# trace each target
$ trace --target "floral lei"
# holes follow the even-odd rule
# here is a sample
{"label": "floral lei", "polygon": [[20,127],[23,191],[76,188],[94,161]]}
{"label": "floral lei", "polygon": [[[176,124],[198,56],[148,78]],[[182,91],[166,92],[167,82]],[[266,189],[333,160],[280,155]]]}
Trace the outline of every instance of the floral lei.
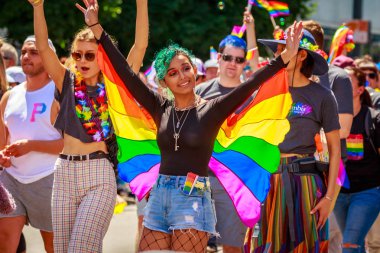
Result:
{"label": "floral lei", "polygon": [[110,132],[110,123],[109,116],[108,107],[105,89],[105,85],[101,83],[96,84],[98,87],[96,91],[97,95],[96,98],[90,98],[87,93],[87,87],[84,81],[80,78],[76,78],[74,90],[76,107],[76,113],[83,127],[88,135],[90,135],[95,142],[99,142],[105,140],[109,136]]}

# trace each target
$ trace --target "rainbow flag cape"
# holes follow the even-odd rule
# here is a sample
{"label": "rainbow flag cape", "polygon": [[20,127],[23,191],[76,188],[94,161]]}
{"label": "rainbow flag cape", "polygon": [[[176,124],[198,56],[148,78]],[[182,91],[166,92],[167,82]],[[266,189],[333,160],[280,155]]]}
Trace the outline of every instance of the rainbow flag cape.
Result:
{"label": "rainbow flag cape", "polygon": [[344,49],[347,53],[352,51],[355,47],[354,41],[353,38],[353,31],[346,26],[345,25],[341,25],[337,30],[334,35],[331,43],[330,52],[328,60],[328,63],[331,63],[336,57],[340,56],[343,52]]}
{"label": "rainbow flag cape", "polygon": [[[290,126],[286,118],[292,102],[288,91],[286,70],[282,70],[273,77],[261,87],[255,98],[250,101],[248,105],[229,116],[222,126],[216,140],[213,154],[209,164],[210,168],[218,178],[231,198],[242,221],[248,227],[253,227],[260,217],[260,207],[266,196],[270,186],[270,174],[276,171],[280,160],[280,153],[276,145],[282,142]],[[119,152],[118,156],[119,162],[118,168],[120,177],[130,184],[131,189],[140,200],[147,194],[157,179],[160,163],[160,154],[156,140],[157,129],[151,117],[134,99],[126,88],[101,45],[99,45],[98,60],[105,79],[110,113],[117,137]]]}
{"label": "rainbow flag cape", "polygon": [[230,115],[222,125],[215,142],[214,151],[209,164],[210,168],[218,178],[232,200],[238,213],[244,224],[248,227],[252,227],[256,224],[260,217],[261,203],[263,203],[266,197],[270,187],[270,175],[278,169],[280,158],[280,152],[277,146],[284,140],[285,134],[289,131],[290,125],[286,118],[291,106],[292,101],[287,84],[287,74],[284,69],[271,78],[270,80],[263,84],[256,96],[247,106]]}

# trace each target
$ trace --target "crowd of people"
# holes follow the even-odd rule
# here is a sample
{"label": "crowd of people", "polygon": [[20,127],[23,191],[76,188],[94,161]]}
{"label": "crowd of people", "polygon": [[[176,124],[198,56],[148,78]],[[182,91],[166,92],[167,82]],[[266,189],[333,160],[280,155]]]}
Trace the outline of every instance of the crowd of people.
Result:
{"label": "crowd of people", "polygon": [[[34,15],[34,35],[27,36],[20,49],[21,56],[13,45],[0,40],[0,187],[10,194],[0,198],[13,198],[15,205],[8,212],[0,211],[0,252],[26,252],[23,227],[28,224],[40,231],[46,252],[102,252],[104,238],[111,220],[117,198],[117,149],[115,124],[110,114],[106,69],[113,69],[124,87],[141,107],[150,115],[157,127],[157,142],[161,158],[158,177],[148,195],[137,203],[138,226],[136,249],[126,249],[126,253],[164,250],[178,252],[216,252],[221,248],[225,253],[242,252],[245,244],[250,252],[341,252],[380,253],[380,72],[371,55],[352,58],[343,53],[328,64],[324,51],[324,31],[318,22],[311,20],[295,22],[286,29],[274,29],[273,38],[256,40],[255,21],[249,10],[244,12],[243,21],[246,26],[246,40],[236,35],[228,35],[221,39],[216,57],[203,62],[189,50],[173,43],[157,52],[153,63],[154,77],[144,75],[140,70],[149,41],[148,0],[136,0],[136,26],[135,41],[126,57],[121,53],[98,19],[99,6],[96,0],[84,0],[82,5],[76,4],[79,16],[82,11],[86,27],[75,33],[69,56],[59,58],[49,36],[44,10],[49,5],[42,0],[28,0]],[[226,190],[209,166],[215,140],[223,122],[232,114],[254,99],[261,86],[284,69],[292,104],[288,114],[289,130],[278,147],[280,158],[278,169],[270,177],[270,187],[261,208],[261,215],[253,237],[242,221]],[[273,54],[271,60],[259,57],[257,46],[264,47]],[[336,184],[343,169],[350,186]],[[327,152],[318,153],[318,135],[321,135]],[[197,182],[188,190],[188,181],[193,175]],[[256,48],[254,56],[247,59],[247,52]],[[119,89],[120,97],[127,96]]]}

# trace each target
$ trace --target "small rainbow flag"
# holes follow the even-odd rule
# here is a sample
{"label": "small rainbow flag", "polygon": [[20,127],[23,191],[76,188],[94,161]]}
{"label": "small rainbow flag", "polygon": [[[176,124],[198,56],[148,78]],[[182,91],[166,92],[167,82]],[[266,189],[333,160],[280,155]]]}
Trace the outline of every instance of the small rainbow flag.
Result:
{"label": "small rainbow flag", "polygon": [[217,50],[215,50],[213,46],[210,46],[210,59],[215,60],[217,60],[218,53]]}
{"label": "small rainbow flag", "polygon": [[275,1],[268,1],[270,7],[266,10],[268,10],[271,17],[287,16],[290,14],[288,4],[286,3]]}
{"label": "small rainbow flag", "polygon": [[[315,138],[316,148],[316,153],[314,154],[316,161],[319,161],[328,163],[329,161],[329,156],[326,137],[324,131],[320,131],[320,134],[316,134]],[[348,189],[350,188],[350,184],[346,171],[344,164],[342,159],[340,159],[338,174],[336,181],[338,185]]]}
{"label": "small rainbow flag", "polygon": [[348,159],[351,160],[362,160],[364,156],[364,146],[363,135],[361,134],[351,134],[347,137],[346,142]]}
{"label": "small rainbow flag", "polygon": [[190,173],[187,174],[186,180],[184,184],[183,191],[186,194],[190,195],[198,179],[198,175],[195,174],[190,172]]}
{"label": "small rainbow flag", "polygon": [[240,38],[242,38],[244,34],[244,33],[246,30],[246,26],[244,23],[243,26],[234,26],[232,30],[231,35],[234,35]]}
{"label": "small rainbow flag", "polygon": [[276,1],[258,0],[252,0],[248,2],[251,3],[256,6],[266,9],[269,13],[271,17],[286,16],[287,16],[290,14],[288,4],[283,2]]}
{"label": "small rainbow flag", "polygon": [[153,67],[151,66],[144,72],[145,76],[147,76],[148,77],[152,72]]}
{"label": "small rainbow flag", "polygon": [[254,48],[253,48],[247,51],[246,60],[251,60],[255,54],[255,52],[257,49],[257,47],[256,47]]}
{"label": "small rainbow flag", "polygon": [[263,8],[267,10],[268,10],[270,6],[268,2],[269,1],[263,0],[253,0],[249,1],[249,4],[252,4],[261,8]]}

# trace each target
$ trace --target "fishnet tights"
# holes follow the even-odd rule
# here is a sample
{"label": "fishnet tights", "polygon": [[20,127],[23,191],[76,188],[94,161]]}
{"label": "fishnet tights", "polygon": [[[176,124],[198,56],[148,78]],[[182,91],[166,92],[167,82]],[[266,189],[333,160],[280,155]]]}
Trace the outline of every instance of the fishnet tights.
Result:
{"label": "fishnet tights", "polygon": [[200,231],[193,229],[185,229],[183,230],[174,230],[174,232],[172,236],[172,250],[176,251],[180,251],[196,253],[202,253],[206,252],[207,243],[209,237],[207,232]]}
{"label": "fishnet tights", "polygon": [[208,239],[208,233],[200,231],[194,229],[174,230],[173,234],[168,234],[161,232],[151,230],[144,227],[142,235],[139,246],[139,253],[148,250],[168,250],[188,252],[197,253],[205,253]]}

